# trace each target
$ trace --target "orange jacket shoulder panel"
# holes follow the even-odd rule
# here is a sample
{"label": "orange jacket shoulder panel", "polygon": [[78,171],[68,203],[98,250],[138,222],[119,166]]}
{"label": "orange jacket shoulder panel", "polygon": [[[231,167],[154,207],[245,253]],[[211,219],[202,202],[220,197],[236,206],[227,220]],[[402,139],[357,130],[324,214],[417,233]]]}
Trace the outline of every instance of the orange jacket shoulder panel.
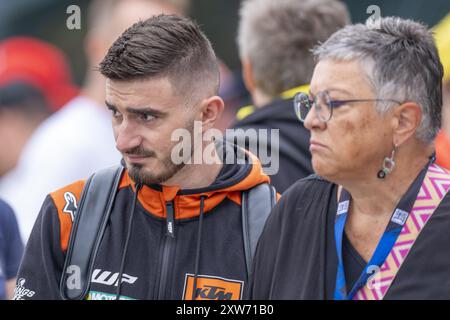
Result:
{"label": "orange jacket shoulder panel", "polygon": [[75,216],[75,212],[78,207],[79,202],[81,195],[85,182],[85,180],[80,180],[56,191],[51,193],[50,195],[56,207],[60,224],[60,234],[61,248],[64,253],[67,249],[70,237],[70,234],[73,222]]}

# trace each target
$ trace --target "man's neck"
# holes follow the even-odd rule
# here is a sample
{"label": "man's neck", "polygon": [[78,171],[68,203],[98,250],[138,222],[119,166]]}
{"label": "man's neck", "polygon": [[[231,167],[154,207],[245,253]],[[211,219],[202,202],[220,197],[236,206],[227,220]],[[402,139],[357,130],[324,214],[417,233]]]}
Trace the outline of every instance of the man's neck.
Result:
{"label": "man's neck", "polygon": [[252,100],[256,108],[260,108],[263,107],[268,104],[274,99],[268,95],[260,90],[261,89],[256,88],[252,94]]}

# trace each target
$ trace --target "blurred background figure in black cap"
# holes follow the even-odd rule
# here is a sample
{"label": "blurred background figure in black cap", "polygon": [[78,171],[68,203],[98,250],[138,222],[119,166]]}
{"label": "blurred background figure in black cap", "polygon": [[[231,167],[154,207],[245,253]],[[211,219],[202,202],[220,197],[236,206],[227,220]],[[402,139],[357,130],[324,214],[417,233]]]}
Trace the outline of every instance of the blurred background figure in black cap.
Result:
{"label": "blurred background figure in black cap", "polygon": [[52,112],[57,111],[78,93],[78,88],[72,83],[72,76],[67,58],[61,50],[55,46],[51,44],[35,38],[34,37],[10,37],[0,42],[0,88],[15,82],[20,82],[28,84],[39,90],[44,96],[45,100]]}
{"label": "blurred background figure in black cap", "polygon": [[[78,89],[72,82],[70,69],[65,56],[58,48],[41,40],[28,37],[12,37],[0,42],[0,193],[7,195],[10,188],[14,186],[14,181],[18,176],[16,169],[23,155],[27,144],[35,131],[44,120],[54,112],[60,109],[78,93]],[[26,198],[20,200],[26,203]]]}
{"label": "blurred background figure in black cap", "polygon": [[50,113],[50,109],[43,94],[33,86],[24,82],[15,82],[0,87],[0,177],[2,177],[10,171],[15,168],[24,147],[33,132],[37,127]]}
{"label": "blurred background figure in black cap", "polygon": [[13,37],[0,42],[0,171],[0,178],[13,169],[16,165],[26,143],[38,125],[53,112],[59,109],[77,94],[77,88],[73,85],[68,64],[62,52],[52,45],[30,37]]}

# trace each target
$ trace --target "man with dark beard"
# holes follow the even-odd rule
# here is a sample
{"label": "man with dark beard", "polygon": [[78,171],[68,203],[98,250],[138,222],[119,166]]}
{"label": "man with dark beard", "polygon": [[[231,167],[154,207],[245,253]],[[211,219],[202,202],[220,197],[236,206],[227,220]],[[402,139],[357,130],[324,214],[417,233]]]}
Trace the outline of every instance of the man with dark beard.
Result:
{"label": "man with dark beard", "polygon": [[[106,105],[111,110],[113,128],[117,149],[122,153],[125,170],[120,179],[112,208],[89,275],[90,285],[82,299],[242,299],[246,288],[250,269],[242,208],[249,190],[268,182],[269,178],[262,173],[261,165],[254,156],[241,150],[237,147],[215,142],[209,132],[223,111],[224,103],[218,95],[219,75],[216,57],[209,41],[196,24],[188,19],[170,15],[161,15],[135,24],[123,33],[114,43],[100,65],[100,71],[106,78]],[[71,255],[72,227],[79,232],[77,218],[91,212],[75,212],[84,202],[79,199],[86,182],[80,181],[52,193],[46,198],[30,238],[18,276],[17,299],[61,299],[60,287],[66,286],[64,267],[66,257]],[[230,161],[240,154],[244,154],[245,162]],[[77,265],[69,265],[76,275]],[[76,276],[72,286],[77,286]]]}

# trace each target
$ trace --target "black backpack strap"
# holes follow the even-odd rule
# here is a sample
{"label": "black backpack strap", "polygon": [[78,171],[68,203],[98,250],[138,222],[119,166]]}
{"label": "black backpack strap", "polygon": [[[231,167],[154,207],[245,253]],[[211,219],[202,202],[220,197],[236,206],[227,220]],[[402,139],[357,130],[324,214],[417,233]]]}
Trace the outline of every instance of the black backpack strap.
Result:
{"label": "black backpack strap", "polygon": [[276,191],[269,183],[263,183],[243,192],[242,195],[242,213],[243,235],[245,255],[248,278],[250,278],[252,271],[252,266],[253,258],[259,238],[262,232],[267,219],[272,209],[276,203]]}
{"label": "black backpack strap", "polygon": [[88,179],[83,190],[72,229],[60,285],[60,293],[63,299],[70,300],[80,300],[85,297],[89,289],[92,271],[93,266],[98,249],[110,215],[124,168],[121,166],[115,166],[97,172]]}

